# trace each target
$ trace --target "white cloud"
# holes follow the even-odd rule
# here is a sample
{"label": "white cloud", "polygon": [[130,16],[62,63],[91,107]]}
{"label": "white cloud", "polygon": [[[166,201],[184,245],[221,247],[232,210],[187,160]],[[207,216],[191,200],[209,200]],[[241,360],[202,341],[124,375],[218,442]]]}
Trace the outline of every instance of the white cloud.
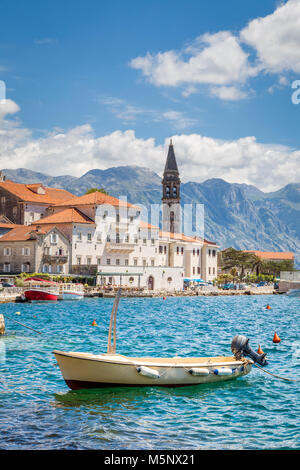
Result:
{"label": "white cloud", "polygon": [[7,99],[1,99],[0,102],[0,121],[4,119],[8,114],[13,114],[17,113],[20,109],[20,108],[13,100]]}
{"label": "white cloud", "polygon": [[173,110],[164,111],[155,109],[147,109],[133,105],[122,99],[114,97],[101,97],[96,100],[101,104],[107,106],[112,113],[125,124],[131,123],[132,124],[136,122],[139,117],[143,119],[143,121],[154,122],[167,122],[176,130],[184,130],[192,126],[196,123],[196,120],[179,111]]}
{"label": "white cloud", "polygon": [[[107,135],[96,137],[90,125],[79,126],[67,131],[56,130],[41,138],[34,138],[31,132],[2,119],[0,126],[0,168],[18,168],[22,167],[54,175],[70,174],[78,177],[91,169],[98,168],[104,169],[114,166],[135,165],[148,167],[160,174],[163,170],[169,142],[169,136],[163,145],[157,145],[154,138],[146,139],[137,138],[133,130],[122,131],[118,130]],[[300,151],[281,146],[258,143],[254,137],[246,137],[235,140],[220,140],[196,134],[181,134],[172,136],[181,176],[184,181],[195,181],[200,182],[210,178],[222,178],[227,181],[252,184],[264,191],[275,190],[291,182],[300,182]],[[175,114],[169,114],[169,119],[181,119]]]}
{"label": "white cloud", "polygon": [[291,0],[281,5],[271,14],[262,18],[257,18],[249,22],[248,26],[241,31],[240,36],[242,41],[255,48],[259,60],[263,69],[269,72],[278,73],[285,71],[292,71],[298,73],[300,72],[300,50],[299,46],[300,40],[300,4],[299,0]]}
{"label": "white cloud", "polygon": [[[183,87],[182,95],[185,97],[197,92],[199,85],[209,85],[211,94],[223,100],[234,100],[246,98],[249,94],[240,88],[246,86],[250,78],[266,72],[279,75],[279,86],[286,86],[288,81],[281,74],[291,72],[300,73],[300,0],[290,0],[279,6],[273,13],[261,18],[252,19],[248,25],[238,33],[234,34],[229,31],[221,31],[214,34],[204,34],[196,39],[193,44],[179,51],[171,50],[154,54],[147,53],[143,56],[134,58],[130,63],[131,67],[141,71],[142,75],[151,83],[156,86]],[[248,52],[246,45],[253,48],[254,56],[250,58]],[[280,87],[275,83],[267,91],[271,92]]]}
{"label": "white cloud", "polygon": [[224,86],[220,87],[212,87],[210,91],[212,95],[226,101],[235,101],[246,98],[248,95],[247,93],[233,86]]}
{"label": "white cloud", "polygon": [[257,74],[257,69],[251,66],[248,60],[248,55],[241,47],[236,36],[227,31],[222,31],[215,34],[205,34],[196,39],[195,43],[191,46],[181,51],[169,51],[152,55],[148,53],[143,57],[137,57],[130,62],[131,67],[141,70],[144,76],[152,83],[157,86],[181,86],[186,85],[185,96],[196,90],[190,85],[203,84],[208,84],[220,86],[235,83],[243,83],[250,76]]}

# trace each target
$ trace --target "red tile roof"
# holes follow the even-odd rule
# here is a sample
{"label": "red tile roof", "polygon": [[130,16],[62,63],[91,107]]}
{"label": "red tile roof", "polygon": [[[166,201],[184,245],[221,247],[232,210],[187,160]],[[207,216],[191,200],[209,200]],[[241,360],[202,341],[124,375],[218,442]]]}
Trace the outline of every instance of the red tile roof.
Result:
{"label": "red tile roof", "polygon": [[77,223],[91,224],[95,224],[95,222],[76,208],[67,208],[65,209],[36,221],[32,224],[37,226],[46,224]]}
{"label": "red tile roof", "polygon": [[271,260],[294,260],[294,253],[290,252],[265,252],[257,250],[244,250],[244,252],[252,253],[256,255],[258,257],[262,259]]}
{"label": "red tile roof", "polygon": [[[25,241],[31,238],[31,233],[36,231],[36,229],[31,226],[18,226],[7,233],[0,238],[0,242]],[[44,234],[48,232],[49,230],[50,229],[46,230],[42,230],[40,233]]]}
{"label": "red tile roof", "polygon": [[91,205],[99,205],[106,204],[114,206],[129,207],[138,207],[109,195],[107,195],[99,191],[94,192],[89,194],[82,195],[84,196],[75,197],[72,199],[63,201],[54,205],[58,206],[68,206]]}
{"label": "red tile roof", "polygon": [[[56,204],[61,203],[67,200],[70,200],[76,197],[67,191],[62,189],[44,187],[44,186],[35,184],[33,185],[28,185],[14,182],[9,180],[4,180],[6,181],[0,182],[0,187],[13,194],[23,201],[26,202],[32,202],[50,204]],[[32,190],[39,186],[42,186],[45,191],[45,194],[39,194]]]}

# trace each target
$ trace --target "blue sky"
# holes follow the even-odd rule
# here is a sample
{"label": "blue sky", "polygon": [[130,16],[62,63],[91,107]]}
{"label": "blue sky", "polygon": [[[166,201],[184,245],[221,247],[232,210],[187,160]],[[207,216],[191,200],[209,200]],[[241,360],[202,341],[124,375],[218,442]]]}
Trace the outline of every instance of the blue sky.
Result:
{"label": "blue sky", "polygon": [[[139,1],[103,0],[71,1],[1,0],[0,56],[0,80],[5,81],[9,103],[2,113],[2,125],[6,132],[5,141],[0,148],[0,168],[24,166],[54,174],[71,173],[79,175],[95,167],[103,168],[121,164],[136,164],[151,167],[158,173],[168,140],[172,135],[184,178],[201,180],[216,176],[232,181],[256,184],[262,189],[276,189],[280,182],[300,181],[298,172],[300,137],[299,128],[300,106],[291,103],[292,81],[300,78],[300,57],[297,51],[298,27],[296,22],[299,0],[280,3],[276,1],[204,0],[157,0]],[[279,161],[272,179],[255,163],[260,157],[268,167],[274,160]],[[230,145],[237,156],[230,162]],[[259,17],[263,24],[254,24]],[[58,133],[60,146],[54,138]],[[284,171],[283,162],[290,163]],[[116,147],[115,154],[109,147]]]}

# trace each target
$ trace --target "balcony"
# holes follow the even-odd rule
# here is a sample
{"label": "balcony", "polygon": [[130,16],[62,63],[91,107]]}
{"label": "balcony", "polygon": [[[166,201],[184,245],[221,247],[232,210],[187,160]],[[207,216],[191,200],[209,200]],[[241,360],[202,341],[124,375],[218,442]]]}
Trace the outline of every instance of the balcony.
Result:
{"label": "balcony", "polygon": [[123,242],[122,243],[114,242],[107,242],[106,245],[106,251],[109,253],[129,253],[133,251],[134,251],[135,245],[136,244]]}
{"label": "balcony", "polygon": [[43,257],[42,262],[45,264],[49,264],[53,263],[58,264],[64,264],[68,262],[68,256],[66,255],[55,255],[43,254]]}

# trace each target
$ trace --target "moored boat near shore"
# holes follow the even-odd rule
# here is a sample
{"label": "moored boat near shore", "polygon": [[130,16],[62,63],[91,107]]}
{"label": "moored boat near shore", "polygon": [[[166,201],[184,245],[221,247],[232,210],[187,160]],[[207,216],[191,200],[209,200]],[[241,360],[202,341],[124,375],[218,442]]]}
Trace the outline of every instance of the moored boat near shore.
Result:
{"label": "moored boat near shore", "polygon": [[57,285],[55,282],[43,279],[37,278],[29,278],[24,281],[24,283],[28,284],[28,288],[24,290],[24,295],[27,300],[32,302],[37,301],[58,301],[59,291]]}
{"label": "moored boat near shore", "polygon": [[[234,356],[200,357],[174,357],[170,358],[150,357],[128,357],[116,353],[116,319],[118,305],[121,293],[121,288],[116,296],[111,314],[108,339],[107,353],[95,355],[90,353],[70,352],[55,350],[53,352],[61,371],[66,384],[72,389],[109,387],[116,386],[181,386],[224,381],[242,376],[250,373],[253,362],[258,362],[261,366],[266,365],[265,354],[257,354],[249,347],[247,338],[243,336],[237,336],[232,340],[231,348]],[[247,355],[251,358],[247,360],[243,355]]]}
{"label": "moored boat near shore", "polygon": [[75,284],[76,283],[71,283],[65,284],[61,283],[59,286],[59,297],[63,300],[80,300],[84,298],[84,287],[83,285],[79,283]]}

